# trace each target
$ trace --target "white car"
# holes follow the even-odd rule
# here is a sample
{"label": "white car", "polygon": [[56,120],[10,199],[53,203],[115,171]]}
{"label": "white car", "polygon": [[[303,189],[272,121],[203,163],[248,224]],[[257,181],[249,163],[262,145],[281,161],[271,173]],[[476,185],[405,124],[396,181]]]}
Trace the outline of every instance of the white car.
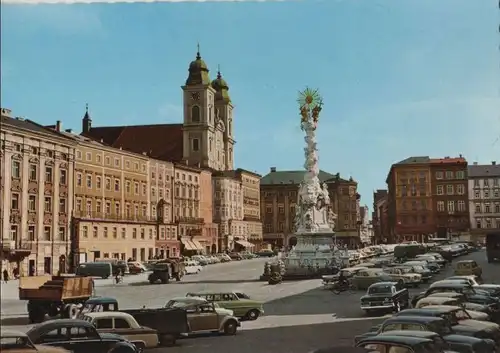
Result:
{"label": "white car", "polygon": [[195,274],[200,273],[203,267],[196,262],[194,261],[187,261],[185,264],[185,274],[187,275],[191,274]]}
{"label": "white car", "polygon": [[468,283],[472,286],[478,286],[479,284],[476,280],[475,276],[453,276],[445,279],[447,281],[458,281],[460,282],[465,281]]}

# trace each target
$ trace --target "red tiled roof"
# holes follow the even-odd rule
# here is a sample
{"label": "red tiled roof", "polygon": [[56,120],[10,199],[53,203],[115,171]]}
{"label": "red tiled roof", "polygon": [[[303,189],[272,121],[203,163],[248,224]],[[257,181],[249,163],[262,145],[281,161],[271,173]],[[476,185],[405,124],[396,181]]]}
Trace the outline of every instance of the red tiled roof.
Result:
{"label": "red tiled roof", "polygon": [[102,141],[116,148],[120,148],[137,153],[141,153],[146,152],[148,156],[161,160],[172,161],[180,161],[183,157],[183,139],[182,124],[160,124],[156,125],[121,126],[111,127],[93,127],[86,136]]}

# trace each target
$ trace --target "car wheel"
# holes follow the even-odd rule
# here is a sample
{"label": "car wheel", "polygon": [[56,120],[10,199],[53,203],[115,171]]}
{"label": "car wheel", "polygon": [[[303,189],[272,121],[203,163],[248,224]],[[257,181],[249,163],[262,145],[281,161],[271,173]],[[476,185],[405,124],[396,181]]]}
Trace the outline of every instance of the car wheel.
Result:
{"label": "car wheel", "polygon": [[253,321],[257,319],[259,317],[260,313],[258,310],[252,309],[246,314],[246,318],[249,320]]}
{"label": "car wheel", "polygon": [[159,342],[160,340],[160,345],[163,346],[169,347],[175,345],[176,341],[176,337],[173,335],[169,334],[165,334],[165,335],[160,336]]}
{"label": "car wheel", "polygon": [[140,342],[136,342],[138,343],[133,343],[137,349],[137,353],[142,353],[145,349],[146,348],[144,343]]}
{"label": "car wheel", "polygon": [[224,334],[229,335],[235,335],[237,331],[237,322],[234,320],[230,320],[224,324]]}

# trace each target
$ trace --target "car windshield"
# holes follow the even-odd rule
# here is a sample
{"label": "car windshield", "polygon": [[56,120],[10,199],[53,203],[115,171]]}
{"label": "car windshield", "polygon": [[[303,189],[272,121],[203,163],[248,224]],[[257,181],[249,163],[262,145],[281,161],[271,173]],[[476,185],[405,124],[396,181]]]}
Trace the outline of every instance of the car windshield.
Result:
{"label": "car windshield", "polygon": [[192,304],[192,302],[188,302],[171,300],[164,306],[167,308],[182,308]]}
{"label": "car windshield", "polygon": [[237,292],[235,293],[238,298],[241,299],[249,299],[251,298],[247,295],[243,293]]}
{"label": "car windshield", "polygon": [[7,349],[17,349],[22,348],[31,347],[31,344],[30,344],[28,339],[24,337],[2,337],[0,341],[0,348],[5,349],[7,352]]}
{"label": "car windshield", "polygon": [[392,286],[388,285],[386,286],[378,286],[370,287],[368,290],[368,294],[391,294],[392,292]]}
{"label": "car windshield", "polygon": [[403,274],[404,273],[407,274],[407,273],[411,273],[413,271],[409,268],[399,268]]}

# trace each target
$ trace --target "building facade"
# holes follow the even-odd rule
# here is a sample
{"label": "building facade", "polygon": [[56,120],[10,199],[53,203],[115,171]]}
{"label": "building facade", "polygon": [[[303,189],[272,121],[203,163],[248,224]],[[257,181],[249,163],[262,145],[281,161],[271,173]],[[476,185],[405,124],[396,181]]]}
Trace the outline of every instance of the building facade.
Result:
{"label": "building facade", "polygon": [[436,237],[442,238],[458,236],[469,231],[470,226],[469,215],[469,205],[467,176],[468,172],[467,168],[468,164],[464,157],[460,156],[456,158],[447,157],[438,159],[430,159],[432,191],[435,228]]}
{"label": "building facade", "polygon": [[430,157],[410,157],[392,165],[386,181],[388,186],[388,217],[389,227],[388,242],[391,243],[409,240],[422,241],[429,234],[434,233],[436,229],[434,219],[432,190],[430,161]]}
{"label": "building facade", "polygon": [[263,232],[261,219],[260,200],[260,183],[261,175],[242,169],[236,169],[235,174],[236,178],[241,182],[242,194],[242,199],[243,219],[246,223],[247,235],[246,240],[254,245],[254,250],[257,250],[261,248],[263,240],[262,236]]}
{"label": "building facade", "polygon": [[383,210],[383,205],[387,203],[387,198],[388,192],[384,189],[377,189],[373,194],[373,206],[372,219],[374,242],[377,244],[384,243],[387,233],[384,227]]}
{"label": "building facade", "polygon": [[487,232],[495,230],[500,231],[500,166],[495,161],[488,165],[479,165],[475,163],[472,165],[468,166],[468,186],[471,234],[477,237],[484,237]]}
{"label": "building facade", "polygon": [[[305,171],[278,171],[273,166],[269,173],[262,178],[260,183],[261,201],[261,215],[263,226],[263,242],[279,247],[295,245],[296,239],[293,235],[295,215],[299,186],[303,179]],[[348,180],[342,179],[338,174],[334,175],[320,170],[319,177],[321,183],[325,182],[328,188],[331,202],[330,206],[332,211],[338,216],[334,226],[337,241],[344,243],[351,247],[355,247],[360,241],[360,233],[359,202],[360,196],[357,192],[357,184],[352,178]]]}
{"label": "building facade", "polygon": [[1,123],[2,129],[0,134],[1,148],[0,152],[1,178],[0,191],[1,213],[0,224],[2,236],[0,254],[2,269],[7,269],[11,279],[15,268],[22,275],[53,274],[67,271],[71,248],[70,223],[73,206],[74,157],[75,145],[74,141],[31,121],[12,117],[10,110],[1,108]]}

